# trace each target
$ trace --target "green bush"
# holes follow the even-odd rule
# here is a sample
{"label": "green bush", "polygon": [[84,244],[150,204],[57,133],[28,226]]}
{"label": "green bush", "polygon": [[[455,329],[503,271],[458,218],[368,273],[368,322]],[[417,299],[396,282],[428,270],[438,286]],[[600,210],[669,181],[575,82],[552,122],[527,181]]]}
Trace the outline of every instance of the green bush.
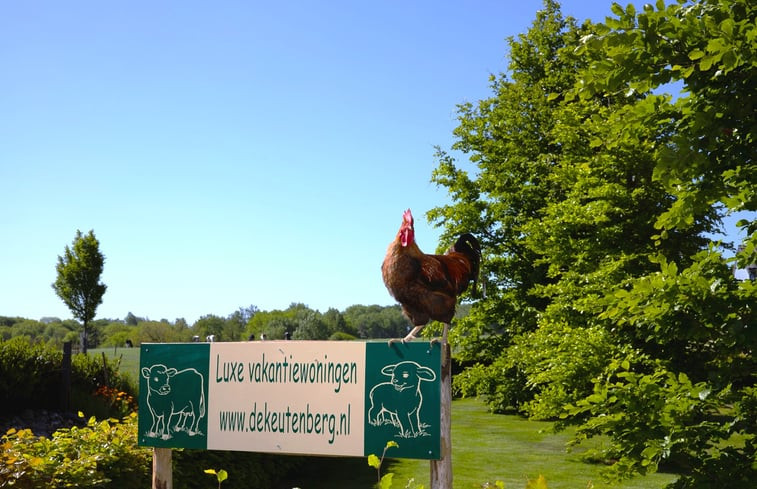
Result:
{"label": "green bush", "polygon": [[77,354],[72,357],[72,406],[74,410],[80,410],[90,415],[94,415],[99,418],[121,417],[133,411],[131,404],[128,399],[122,399],[125,395],[131,398],[136,397],[137,390],[129,377],[119,372],[119,360],[104,358],[99,355],[91,355]]}
{"label": "green bush", "polygon": [[266,489],[275,486],[290,473],[301,468],[309,459],[303,457],[228,451],[173,450],[173,477],[174,487],[186,489],[207,489],[213,486],[212,482],[208,477],[203,475],[203,468],[221,467],[229,473],[228,479],[223,482],[223,489]]}
{"label": "green bush", "polygon": [[614,351],[606,331],[598,327],[576,328],[563,324],[545,320],[538,330],[516,336],[507,350],[507,354],[501,356],[489,365],[478,364],[468,368],[453,378],[455,392],[465,397],[482,396],[495,412],[517,412],[539,420],[556,419],[562,414],[564,405],[573,403],[591,393],[592,387],[591,379],[600,374]]}
{"label": "green bush", "polygon": [[56,407],[60,399],[60,388],[62,351],[52,349],[40,343],[33,344],[28,337],[15,337],[5,341],[0,341],[0,398],[12,400],[12,402],[0,403],[0,412],[7,414],[12,414],[28,408],[42,408],[47,409]]}
{"label": "green bush", "polygon": [[0,487],[12,487],[21,489],[70,487],[120,489],[150,486],[151,450],[137,447],[137,419],[135,413],[120,421],[112,420],[97,421],[94,417],[89,418],[86,426],[57,430],[51,438],[37,437],[29,429],[19,430],[11,429],[1,439],[2,461],[0,465]]}
{"label": "green bush", "polygon": [[[17,414],[26,409],[55,409],[60,408],[63,353],[60,349],[40,343],[34,343],[27,337],[15,337],[6,341],[0,341],[0,398],[13,401],[0,404],[0,414]],[[136,393],[136,388],[128,377],[120,374],[118,361],[93,355],[73,354],[71,370],[72,408],[103,418],[114,416],[119,417],[129,413],[120,405],[115,405],[111,396],[95,396],[105,386],[133,397]]]}

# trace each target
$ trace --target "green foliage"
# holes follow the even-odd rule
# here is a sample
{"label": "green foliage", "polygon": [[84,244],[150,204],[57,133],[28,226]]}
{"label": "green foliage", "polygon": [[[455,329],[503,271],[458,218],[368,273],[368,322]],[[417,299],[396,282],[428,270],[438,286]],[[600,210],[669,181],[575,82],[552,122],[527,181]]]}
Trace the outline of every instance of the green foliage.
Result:
{"label": "green foliage", "polygon": [[603,328],[573,328],[564,324],[544,324],[541,328],[514,338],[507,355],[503,355],[488,365],[476,364],[454,377],[453,386],[456,392],[464,397],[479,396],[485,399],[494,412],[518,411],[535,419],[554,419],[562,413],[564,405],[582,398],[592,392],[592,379],[603,371],[615,348]]}
{"label": "green foliage", "polygon": [[25,488],[94,487],[108,489],[143,487],[149,485],[151,452],[147,449],[137,447],[137,427],[136,414],[132,414],[121,421],[111,420],[97,421],[93,416],[88,420],[86,426],[57,430],[50,439],[33,435],[30,430],[11,430],[0,438],[2,450],[2,463],[0,467],[0,487],[10,486],[21,489]]}
{"label": "green foliage", "polygon": [[57,318],[44,318],[38,321],[22,318],[1,317],[0,320],[0,339],[7,340],[14,337],[25,336],[37,343],[46,343],[51,346],[62,346],[62,342],[67,341],[67,336],[81,327],[79,323],[71,320],[63,321]]}
{"label": "green foliage", "polygon": [[[708,487],[702,466],[718,475],[741,469],[745,460],[753,460],[757,425],[744,424],[739,416],[755,382],[754,306],[757,290],[752,282],[736,282],[718,243],[709,243],[728,213],[757,210],[753,94],[756,6],[747,0],[708,0],[645,5],[642,11],[613,4],[615,17],[596,25],[563,19],[556,1],[546,0],[530,31],[510,40],[510,74],[491,77],[492,97],[460,106],[454,150],[468,157],[471,172],[441,149],[432,181],[448,189],[454,203],[429,211],[429,220],[444,226],[443,238],[466,230],[478,235],[484,248],[485,298],[474,302],[469,316],[457,323],[450,336],[456,358],[468,369],[455,378],[455,388],[464,395],[484,395],[494,410],[514,409],[536,417],[554,417],[570,404],[564,422],[582,424],[581,435],[607,435],[612,441],[605,460],[618,460],[609,471],[619,477],[655,470],[662,462],[684,472],[685,487]],[[748,235],[734,261],[739,266],[757,262],[757,223],[749,213],[738,225]],[[662,420],[648,418],[665,398],[676,400]],[[686,397],[691,389],[712,393],[704,399]],[[628,373],[614,375],[617,362]],[[682,89],[677,98],[663,92]],[[677,446],[679,434],[689,448]]]}
{"label": "green foliage", "polygon": [[391,338],[404,337],[407,333],[409,324],[407,320],[403,315],[399,306],[358,305],[354,305],[347,308],[343,313],[346,326],[346,331],[363,339],[376,338]]}
{"label": "green foliage", "polygon": [[327,339],[330,341],[350,341],[357,340],[357,337],[354,336],[348,333],[342,332],[343,331],[338,331],[334,333]]}
{"label": "green foliage", "polygon": [[[605,448],[591,452],[588,456],[601,460],[617,460],[604,473],[614,479],[627,478],[629,474],[655,472],[660,464],[673,463],[690,471],[674,487],[700,487],[704,480],[713,487],[734,487],[755,480],[757,470],[752,465],[755,456],[754,435],[749,433],[749,417],[754,418],[753,389],[749,389],[743,398],[737,401],[737,409],[745,418],[723,411],[723,406],[735,401],[732,389],[728,386],[719,391],[711,391],[711,385],[705,382],[694,383],[683,373],[676,374],[666,369],[661,362],[642,358],[613,360],[607,371],[596,385],[593,394],[566,408],[566,415],[590,414],[589,420],[579,427],[574,442],[579,442],[597,434],[612,433],[611,443]],[[746,440],[743,449],[736,449],[735,439]]]}
{"label": "green foliage", "polygon": [[[671,207],[660,216],[658,225],[667,231],[686,227],[718,201],[731,210],[757,210],[757,192],[752,184],[757,176],[754,164],[753,86],[755,26],[755,5],[748,0],[708,0],[687,4],[679,3],[666,6],[661,2],[637,12],[632,7],[613,10],[619,18],[611,19],[597,30],[597,35],[587,39],[581,49],[591,61],[590,69],[585,72],[574,93],[583,98],[599,91],[646,93],[672,81],[683,83],[683,95],[670,105],[671,111],[663,111],[662,117],[674,117],[676,129],[669,144],[658,147],[659,157],[655,175],[676,198]],[[650,112],[642,103],[634,105],[625,115],[627,121],[647,120],[651,124],[660,116]]]}
{"label": "green foliage", "polygon": [[525,334],[514,341],[510,350],[513,366],[528,379],[526,384],[529,389],[536,391],[533,399],[523,405],[523,412],[536,419],[553,419],[561,415],[563,405],[576,401],[591,393],[592,387],[591,380],[603,371],[609,358],[613,356],[614,347],[607,332],[601,328],[572,328],[566,325],[556,324],[544,324],[536,331]]}
{"label": "green foliage", "polygon": [[223,466],[228,474],[232,474],[224,481],[223,488],[228,489],[264,489],[280,486],[279,481],[288,474],[299,470],[305,463],[304,457],[274,455],[244,452],[192,450],[173,450],[173,477],[174,487],[188,489],[208,489],[208,479],[203,476],[198,476],[198,467]]}
{"label": "green foliage", "polygon": [[398,306],[387,307],[354,305],[341,312],[333,308],[322,314],[318,311],[313,310],[303,304],[293,303],[286,310],[258,311],[247,323],[245,335],[259,339],[263,333],[269,339],[284,339],[286,331],[290,333],[290,338],[298,340],[324,340],[328,339],[347,340],[358,338],[383,338],[404,336],[407,331],[407,322]]}
{"label": "green foliage", "polygon": [[296,327],[291,339],[300,340],[324,340],[328,339],[329,335],[328,327],[319,313],[312,311],[308,311],[297,314]]}
{"label": "green foliage", "polygon": [[[390,472],[382,476],[381,473],[381,468],[388,449],[399,446],[395,441],[388,441],[385,446],[382,452],[381,458],[380,458],[374,454],[370,454],[367,459],[368,465],[376,469],[378,481],[378,489],[391,489],[393,482],[394,474]],[[422,486],[418,486],[418,489],[422,489]],[[409,487],[410,481],[409,484],[405,487]]]}
{"label": "green foliage", "polygon": [[[13,402],[0,404],[0,412],[12,413],[28,409],[54,409],[59,407],[61,392],[61,371],[63,355],[61,349],[52,347],[39,343],[32,343],[27,337],[18,337],[5,341],[0,341],[0,397]],[[79,409],[102,417],[121,416],[128,412],[121,402],[124,398],[115,403],[115,396],[121,393],[133,397],[137,389],[126,376],[120,375],[118,362],[93,355],[78,354],[72,356],[71,382],[72,386],[72,404],[74,409]],[[95,392],[107,385],[110,390],[105,396],[98,396]]]}
{"label": "green foliage", "polygon": [[26,408],[51,408],[58,405],[60,397],[60,371],[62,359],[62,350],[54,349],[40,343],[33,343],[26,337],[16,337],[5,341],[0,341],[0,398],[13,401],[0,403],[0,412],[19,412]]}
{"label": "green foliage", "polygon": [[221,469],[217,471],[213,469],[207,469],[203,472],[211,475],[215,475],[218,482],[218,485],[219,489],[221,488],[221,483],[228,479],[228,474],[225,470]]}
{"label": "green foliage", "polygon": [[[135,345],[150,342],[187,342],[191,340],[192,333],[185,325],[179,322],[172,324],[167,321],[153,321],[145,320],[139,322],[133,331],[135,338],[131,338]],[[201,318],[198,322],[202,321],[205,318]]]}
{"label": "green foliage", "polygon": [[56,267],[57,277],[52,286],[55,292],[71,311],[73,315],[83,323],[86,353],[86,339],[88,335],[88,324],[95,317],[96,309],[102,302],[102,297],[108,287],[100,281],[105,259],[99,249],[99,243],[92,230],[85,236],[78,229],[71,247],[66,246],[64,256],[58,256],[58,261]]}

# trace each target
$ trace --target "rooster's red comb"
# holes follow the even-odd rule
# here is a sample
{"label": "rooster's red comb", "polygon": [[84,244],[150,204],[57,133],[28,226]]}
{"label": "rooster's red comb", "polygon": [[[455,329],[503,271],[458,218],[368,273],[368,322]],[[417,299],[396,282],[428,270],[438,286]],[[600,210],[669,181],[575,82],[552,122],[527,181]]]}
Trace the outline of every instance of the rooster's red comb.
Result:
{"label": "rooster's red comb", "polygon": [[406,223],[411,224],[413,224],[413,217],[410,209],[407,209],[403,214],[403,219]]}

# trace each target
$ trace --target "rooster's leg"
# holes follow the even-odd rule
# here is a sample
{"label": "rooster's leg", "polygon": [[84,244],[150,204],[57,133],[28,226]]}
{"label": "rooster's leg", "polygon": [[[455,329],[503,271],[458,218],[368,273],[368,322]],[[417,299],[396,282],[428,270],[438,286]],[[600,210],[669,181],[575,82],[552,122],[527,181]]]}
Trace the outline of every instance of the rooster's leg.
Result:
{"label": "rooster's leg", "polygon": [[424,326],[415,326],[406,336],[402,341],[405,342],[411,341],[417,338],[416,335],[423,327]]}
{"label": "rooster's leg", "polygon": [[398,341],[400,341],[404,343],[417,339],[416,334],[423,328],[422,324],[421,326],[416,326],[403,338],[401,340],[397,339],[390,339],[389,341],[389,345]]}

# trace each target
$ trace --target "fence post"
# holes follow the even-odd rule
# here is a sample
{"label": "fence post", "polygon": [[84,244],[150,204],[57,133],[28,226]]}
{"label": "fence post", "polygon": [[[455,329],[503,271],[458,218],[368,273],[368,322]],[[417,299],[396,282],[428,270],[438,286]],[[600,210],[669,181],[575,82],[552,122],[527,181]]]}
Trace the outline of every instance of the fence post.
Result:
{"label": "fence post", "polygon": [[101,352],[102,356],[103,372],[104,381],[106,386],[110,387],[110,382],[108,370],[108,366],[106,356],[104,351]]}
{"label": "fence post", "polygon": [[452,455],[451,432],[451,354],[449,345],[446,341],[442,343],[442,357],[444,360],[441,367],[441,392],[440,401],[441,405],[440,414],[440,427],[441,459],[431,461],[430,466],[430,485],[431,489],[452,489]]}
{"label": "fence post", "polygon": [[153,462],[152,485],[152,489],[173,489],[172,476],[172,453],[170,448],[161,448],[155,447],[153,450]]}
{"label": "fence post", "polygon": [[62,411],[66,412],[70,411],[71,385],[71,367],[72,343],[69,341],[63,343],[63,356],[61,370],[62,374],[61,383],[61,393],[60,406]]}

